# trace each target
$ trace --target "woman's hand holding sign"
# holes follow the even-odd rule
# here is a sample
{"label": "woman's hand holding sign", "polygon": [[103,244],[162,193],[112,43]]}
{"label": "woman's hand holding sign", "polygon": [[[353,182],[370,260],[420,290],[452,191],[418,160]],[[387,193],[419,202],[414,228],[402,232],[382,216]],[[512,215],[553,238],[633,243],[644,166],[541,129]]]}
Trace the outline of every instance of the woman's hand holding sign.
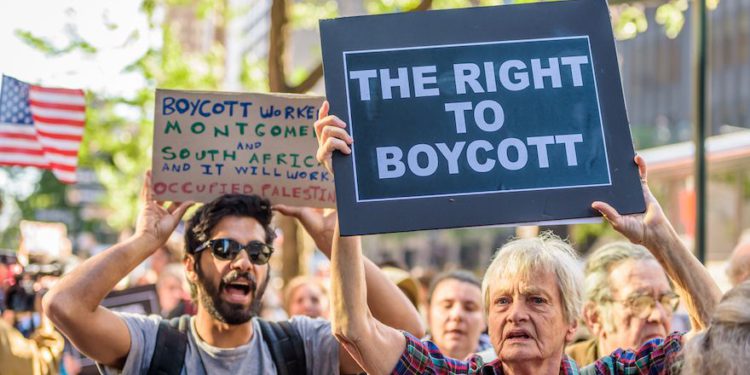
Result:
{"label": "woman's hand holding sign", "polygon": [[645,161],[642,156],[636,155],[634,160],[638,167],[645,203],[646,201],[646,211],[642,214],[620,215],[616,209],[604,202],[597,201],[592,203],[592,207],[601,213],[604,217],[612,226],[616,230],[628,238],[631,242],[649,247],[653,247],[670,234],[671,226],[661,207],[649,189],[647,182],[647,169]]}
{"label": "woman's hand holding sign", "polygon": [[318,119],[314,125],[319,146],[316,157],[319,162],[333,175],[332,158],[333,151],[337,150],[347,155],[352,153],[350,146],[353,140],[345,129],[347,125],[340,119],[334,115],[329,115],[330,104],[325,100],[320,109]]}

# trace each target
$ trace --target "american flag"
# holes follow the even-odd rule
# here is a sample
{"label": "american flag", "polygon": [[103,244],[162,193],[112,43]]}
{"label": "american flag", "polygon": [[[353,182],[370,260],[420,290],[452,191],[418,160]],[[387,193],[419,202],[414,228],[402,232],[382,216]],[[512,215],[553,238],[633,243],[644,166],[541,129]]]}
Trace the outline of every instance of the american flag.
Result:
{"label": "american flag", "polygon": [[8,76],[3,75],[0,97],[0,165],[17,166],[31,166],[51,170],[60,182],[70,184],[75,183],[78,154],[85,125],[85,98],[82,90],[74,89],[48,88],[28,84]]}

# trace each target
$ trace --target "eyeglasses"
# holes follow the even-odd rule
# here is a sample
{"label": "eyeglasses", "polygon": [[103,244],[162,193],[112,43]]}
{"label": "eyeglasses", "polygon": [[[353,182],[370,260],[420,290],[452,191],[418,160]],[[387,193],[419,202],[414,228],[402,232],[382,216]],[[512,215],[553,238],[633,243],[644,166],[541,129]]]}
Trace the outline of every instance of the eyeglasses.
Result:
{"label": "eyeglasses", "polygon": [[243,245],[233,239],[225,238],[208,240],[195,250],[196,254],[208,248],[210,248],[214,257],[223,260],[233,260],[243,249],[247,251],[250,261],[254,264],[259,265],[263,265],[267,263],[274,251],[273,247],[261,241],[254,240],[245,245]]}
{"label": "eyeglasses", "polygon": [[657,298],[649,294],[638,294],[632,295],[625,299],[619,301],[610,299],[609,301],[621,303],[627,307],[629,307],[635,315],[642,319],[646,318],[650,315],[652,310],[656,305],[657,300],[670,314],[675,312],[679,304],[679,296],[672,292],[663,294]]}

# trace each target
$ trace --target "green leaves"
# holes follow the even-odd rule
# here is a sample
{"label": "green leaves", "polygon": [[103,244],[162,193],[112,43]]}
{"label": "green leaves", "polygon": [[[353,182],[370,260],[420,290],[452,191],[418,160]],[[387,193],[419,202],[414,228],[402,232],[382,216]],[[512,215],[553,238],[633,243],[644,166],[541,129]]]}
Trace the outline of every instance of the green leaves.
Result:
{"label": "green leaves", "polygon": [[685,12],[688,8],[688,0],[672,0],[668,3],[658,7],[655,15],[655,19],[658,24],[663,25],[666,35],[670,38],[676,38],[684,25],[685,21]]}
{"label": "green leaves", "polygon": [[[102,203],[110,211],[106,221],[113,228],[119,229],[132,225],[135,217],[137,197],[144,172],[151,164],[154,94],[154,88],[220,90],[224,81],[226,53],[222,36],[231,20],[248,15],[249,8],[230,8],[228,0],[200,0],[196,3],[185,0],[142,0],[140,9],[151,27],[150,31],[161,40],[125,69],[124,73],[134,73],[147,84],[127,97],[109,96],[99,93],[88,93],[87,126],[80,154],[79,163],[81,167],[93,168],[107,192]],[[186,52],[172,27],[164,21],[157,19],[159,9],[166,6],[190,7],[196,23],[207,22],[216,34],[208,47],[200,52]],[[364,0],[365,9],[370,13],[388,13],[418,9],[442,9],[462,7],[528,3],[553,0]],[[77,32],[76,24],[64,28],[65,42],[55,42],[34,34],[33,30],[16,30],[14,34],[26,44],[50,57],[61,57],[74,52],[95,58],[100,51]],[[609,0],[615,34],[618,39],[634,38],[649,27],[642,3],[626,0]],[[301,0],[289,3],[289,26],[296,29],[315,30],[319,19],[339,16],[338,2],[331,0]],[[25,217],[31,218],[35,209],[66,205],[64,197],[66,189],[45,172],[32,198],[17,202]],[[664,28],[666,35],[673,38],[683,29],[689,0],[663,0],[656,12],[655,21]],[[245,90],[266,92],[269,88],[269,69],[266,58],[259,60],[243,56],[240,83]],[[321,75],[311,75],[309,67],[300,68],[295,66],[284,79],[293,87],[302,83],[311,88]],[[154,38],[146,32],[133,29],[118,47],[125,48],[139,40]],[[110,30],[122,30],[125,26],[103,19],[105,27]],[[21,174],[9,169],[11,181],[22,178]],[[714,9],[720,0],[706,0],[709,9]],[[8,188],[2,187],[4,197],[10,197]],[[318,49],[318,44],[308,47]]]}
{"label": "green leaves", "polygon": [[35,36],[32,32],[24,30],[15,30],[15,35],[25,43],[31,47],[49,56],[59,56],[78,51],[88,54],[94,54],[98,51],[94,46],[81,38],[74,29],[68,29],[67,33],[69,34],[70,41],[66,46],[60,47],[56,46],[47,39]]}
{"label": "green leaves", "polygon": [[620,40],[625,40],[634,38],[639,33],[645,32],[648,27],[648,22],[645,15],[643,4],[635,4],[633,5],[627,4],[622,5],[610,8],[612,16],[613,30],[616,38]]}
{"label": "green leaves", "polygon": [[290,24],[296,28],[317,30],[318,22],[321,19],[333,18],[339,16],[338,3],[333,0],[314,0],[316,1],[297,2],[291,3],[290,16]]}

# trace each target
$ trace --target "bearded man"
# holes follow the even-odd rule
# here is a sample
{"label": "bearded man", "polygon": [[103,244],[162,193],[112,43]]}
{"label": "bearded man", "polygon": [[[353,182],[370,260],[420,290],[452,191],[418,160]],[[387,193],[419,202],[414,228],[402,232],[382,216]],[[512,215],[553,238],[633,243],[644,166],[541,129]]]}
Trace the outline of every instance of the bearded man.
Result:
{"label": "bearded man", "polygon": [[[160,334],[164,322],[161,317],[113,312],[99,305],[108,292],[124,277],[166,242],[191,203],[173,203],[166,208],[152,199],[147,178],[143,195],[146,206],[139,216],[135,234],[130,238],[87,260],[59,282],[44,298],[45,310],[55,324],[80,351],[99,363],[107,373],[214,374],[224,373],[243,374],[284,374],[297,372],[300,367],[284,368],[290,361],[277,363],[277,351],[267,343],[257,317],[261,299],[269,280],[269,259],[273,252],[272,208],[268,200],[259,197],[234,194],[222,196],[198,209],[186,227],[186,255],[184,263],[193,298],[198,307],[195,317],[184,318],[180,328],[184,338],[180,348],[173,336]],[[329,321],[294,316],[286,326],[304,347],[302,354],[294,350],[307,374],[360,373],[360,368],[332,336]],[[380,306],[372,306],[382,318],[405,330],[423,334],[423,329],[417,312],[395,286],[369,261],[365,261],[370,289],[380,301]],[[181,348],[184,359],[176,366],[164,365],[179,353]]]}

